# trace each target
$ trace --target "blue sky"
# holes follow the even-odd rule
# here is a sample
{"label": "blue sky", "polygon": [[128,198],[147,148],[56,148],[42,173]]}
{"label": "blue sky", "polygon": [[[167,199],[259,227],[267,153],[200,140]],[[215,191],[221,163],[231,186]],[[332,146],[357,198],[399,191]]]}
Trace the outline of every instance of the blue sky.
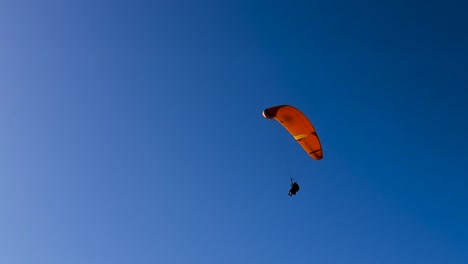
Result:
{"label": "blue sky", "polygon": [[[58,263],[270,263],[384,263],[468,263],[468,142],[465,136],[468,132],[468,30],[467,5],[461,1],[243,1],[96,1],[1,1],[0,6],[0,263]],[[278,123],[262,118],[262,109],[279,104],[292,104],[307,114],[319,132],[325,155],[322,161],[311,160]],[[296,197],[287,197],[290,175],[300,180],[301,189]]]}

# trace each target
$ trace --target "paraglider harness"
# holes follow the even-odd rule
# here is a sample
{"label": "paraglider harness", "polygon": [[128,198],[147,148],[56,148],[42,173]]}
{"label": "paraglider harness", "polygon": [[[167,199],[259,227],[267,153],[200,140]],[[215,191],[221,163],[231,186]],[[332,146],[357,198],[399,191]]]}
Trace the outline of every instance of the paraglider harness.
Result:
{"label": "paraglider harness", "polygon": [[291,189],[290,189],[288,194],[289,196],[296,195],[296,192],[298,192],[300,188],[297,182],[293,182],[293,178],[290,179],[291,183]]}

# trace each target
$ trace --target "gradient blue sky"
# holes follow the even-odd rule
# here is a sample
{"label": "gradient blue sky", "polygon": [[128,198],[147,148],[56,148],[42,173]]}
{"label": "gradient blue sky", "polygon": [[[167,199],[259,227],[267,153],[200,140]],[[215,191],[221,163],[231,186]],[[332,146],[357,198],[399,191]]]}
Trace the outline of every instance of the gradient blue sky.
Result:
{"label": "gradient blue sky", "polygon": [[[225,263],[415,264],[468,264],[468,46],[468,6],[461,1],[268,1],[243,0],[229,1],[115,1],[3,0],[0,5],[0,263],[16,264]],[[312,161],[277,122],[262,118],[262,109],[279,104],[294,104],[310,117],[316,127],[324,147],[324,160]],[[289,174],[300,179],[301,190],[296,197],[288,198]]]}

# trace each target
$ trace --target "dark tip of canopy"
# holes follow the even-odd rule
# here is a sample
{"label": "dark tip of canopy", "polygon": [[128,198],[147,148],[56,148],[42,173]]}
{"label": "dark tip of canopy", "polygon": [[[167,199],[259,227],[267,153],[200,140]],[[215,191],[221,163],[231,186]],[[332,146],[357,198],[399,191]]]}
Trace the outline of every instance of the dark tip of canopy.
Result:
{"label": "dark tip of canopy", "polygon": [[272,119],[276,117],[278,111],[281,106],[274,106],[276,107],[271,107],[266,109],[262,112],[263,116],[268,119]]}
{"label": "dark tip of canopy", "polygon": [[274,116],[270,114],[272,113],[269,112],[269,109],[265,109],[262,113],[265,118],[270,119],[274,118]]}

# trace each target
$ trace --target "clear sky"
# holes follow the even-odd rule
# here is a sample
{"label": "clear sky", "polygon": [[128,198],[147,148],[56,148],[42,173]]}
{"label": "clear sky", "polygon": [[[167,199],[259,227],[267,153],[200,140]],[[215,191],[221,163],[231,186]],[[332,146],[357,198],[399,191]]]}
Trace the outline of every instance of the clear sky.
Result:
{"label": "clear sky", "polygon": [[[467,4],[462,1],[273,1],[237,0],[233,1],[43,0],[4,0],[0,2],[0,263],[16,264],[189,263],[197,264],[226,263],[415,264],[468,264],[468,29]],[[300,108],[315,125],[325,153],[322,161],[311,160],[278,123],[261,116],[263,108],[286,103]],[[290,175],[298,179],[301,189],[295,197],[287,196]]]}

